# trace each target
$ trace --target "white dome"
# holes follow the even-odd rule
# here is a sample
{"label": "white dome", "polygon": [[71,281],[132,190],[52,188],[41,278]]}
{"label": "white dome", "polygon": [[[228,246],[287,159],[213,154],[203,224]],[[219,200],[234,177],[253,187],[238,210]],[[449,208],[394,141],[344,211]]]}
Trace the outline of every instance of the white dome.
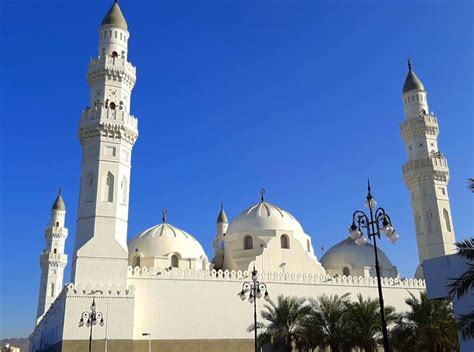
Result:
{"label": "white dome", "polygon": [[276,206],[266,202],[261,202],[255,205],[254,205],[240,213],[232,222],[227,230],[227,234],[246,232],[250,232],[253,230],[263,230],[272,229],[292,231],[295,233],[304,233],[303,229],[299,222],[288,212]]}
{"label": "white dome", "polygon": [[[351,269],[351,274],[355,272],[360,272],[366,267],[371,267],[371,276],[375,276],[375,269],[374,248],[372,244],[368,243],[361,246],[357,245],[351,238],[346,238],[328,250],[322,257],[320,261],[324,268],[329,271],[339,271],[342,273],[344,268],[347,267]],[[377,249],[379,262],[382,276],[389,277],[393,277],[397,275],[396,267],[394,267],[389,258],[378,248]]]}
{"label": "white dome", "polygon": [[128,243],[129,253],[131,254],[137,252],[141,253],[145,257],[158,257],[167,256],[171,253],[178,253],[182,259],[188,258],[197,259],[206,257],[205,253],[200,243],[190,234],[168,223],[163,223],[152,227],[137,235]]}

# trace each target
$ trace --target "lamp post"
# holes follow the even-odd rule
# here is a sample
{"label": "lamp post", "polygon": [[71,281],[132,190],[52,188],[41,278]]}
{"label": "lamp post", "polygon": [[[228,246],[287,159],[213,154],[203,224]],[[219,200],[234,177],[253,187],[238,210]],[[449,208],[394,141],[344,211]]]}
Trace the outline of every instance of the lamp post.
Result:
{"label": "lamp post", "polygon": [[79,327],[83,327],[84,325],[90,329],[89,336],[89,347],[88,351],[91,352],[92,350],[92,340],[93,326],[95,326],[99,321],[99,325],[102,326],[105,324],[102,312],[97,312],[96,308],[95,299],[94,297],[92,303],[90,307],[90,311],[84,311],[81,315],[81,317],[79,323]]}
{"label": "lamp post", "polygon": [[145,332],[147,333],[142,333],[142,336],[148,336],[148,352],[151,352],[151,333],[149,332]]}
{"label": "lamp post", "polygon": [[244,301],[249,293],[248,300],[253,305],[254,313],[254,342],[255,352],[257,352],[258,347],[257,340],[257,299],[263,298],[268,302],[270,298],[266,284],[262,282],[258,281],[257,271],[254,266],[252,273],[252,282],[244,282],[242,286],[242,290],[238,294],[240,298]]}
{"label": "lamp post", "polygon": [[377,243],[377,239],[381,238],[380,232],[383,232],[391,243],[395,243],[400,237],[393,227],[389,216],[381,206],[375,210],[377,203],[371,193],[370,179],[368,182],[368,193],[366,199],[365,205],[369,210],[369,216],[364,211],[358,210],[353,213],[352,225],[349,228],[350,237],[354,240],[357,245],[365,245],[368,241],[364,236],[363,230],[365,230],[367,237],[373,240],[373,244],[375,257],[375,266],[377,278],[380,309],[380,315],[382,330],[384,350],[385,352],[389,352],[389,344],[384,309],[384,303],[381,282],[380,267],[378,258]]}

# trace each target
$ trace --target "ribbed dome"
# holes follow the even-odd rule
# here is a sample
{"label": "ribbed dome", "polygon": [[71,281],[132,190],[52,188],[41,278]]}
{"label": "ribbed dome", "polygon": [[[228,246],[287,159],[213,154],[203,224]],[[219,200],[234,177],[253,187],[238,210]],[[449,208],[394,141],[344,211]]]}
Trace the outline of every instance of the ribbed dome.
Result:
{"label": "ribbed dome", "polygon": [[[370,267],[373,274],[375,275],[374,248],[372,244],[367,243],[361,246],[357,245],[351,238],[347,238],[337,244],[328,250],[322,257],[320,261],[323,266],[327,270],[339,270],[342,272],[344,267],[350,267],[353,273],[357,269],[363,270],[366,267]],[[388,257],[378,248],[377,248],[380,267],[381,269],[382,276],[393,277],[397,275],[395,268]]]}
{"label": "ribbed dome", "polygon": [[424,91],[424,87],[422,83],[411,68],[410,66],[403,88],[403,93],[406,93],[412,90],[419,90]]}
{"label": "ribbed dome", "polygon": [[242,232],[249,232],[253,230],[263,230],[272,229],[285,230],[304,233],[303,229],[298,221],[288,212],[276,206],[266,202],[261,202],[250,207],[242,212],[233,220],[228,229],[227,234]]}
{"label": "ribbed dome", "polygon": [[116,26],[125,30],[128,30],[128,26],[121,10],[116,0],[113,4],[104,18],[101,25],[103,26],[106,25],[111,25]]}
{"label": "ribbed dome", "polygon": [[129,253],[133,253],[138,250],[145,257],[153,257],[166,256],[172,253],[178,253],[183,258],[193,258],[198,259],[206,256],[201,244],[192,235],[168,223],[162,223],[152,227],[137,235],[128,243]]}
{"label": "ribbed dome", "polygon": [[66,211],[66,209],[65,204],[62,197],[61,192],[59,192],[59,193],[54,203],[53,202],[52,210]]}

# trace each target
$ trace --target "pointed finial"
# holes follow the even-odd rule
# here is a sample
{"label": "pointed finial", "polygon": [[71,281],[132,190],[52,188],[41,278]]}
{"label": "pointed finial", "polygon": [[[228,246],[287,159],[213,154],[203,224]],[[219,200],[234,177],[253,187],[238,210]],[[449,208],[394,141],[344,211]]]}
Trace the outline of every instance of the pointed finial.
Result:
{"label": "pointed finial", "polygon": [[409,56],[407,60],[408,64],[408,68],[410,72],[412,69],[411,59]]}
{"label": "pointed finial", "polygon": [[263,187],[260,191],[261,197],[261,202],[263,203],[265,201],[265,197],[264,196],[266,192],[264,188]]}
{"label": "pointed finial", "polygon": [[368,194],[371,195],[371,189],[370,178],[368,178]]}
{"label": "pointed finial", "polygon": [[164,208],[162,210],[162,222],[165,223],[166,223],[167,219],[167,210],[168,209]]}
{"label": "pointed finial", "polygon": [[221,201],[221,211],[225,210],[224,209],[224,203],[225,202]]}
{"label": "pointed finial", "polygon": [[61,195],[62,193],[62,187],[60,187],[59,190],[58,195]]}

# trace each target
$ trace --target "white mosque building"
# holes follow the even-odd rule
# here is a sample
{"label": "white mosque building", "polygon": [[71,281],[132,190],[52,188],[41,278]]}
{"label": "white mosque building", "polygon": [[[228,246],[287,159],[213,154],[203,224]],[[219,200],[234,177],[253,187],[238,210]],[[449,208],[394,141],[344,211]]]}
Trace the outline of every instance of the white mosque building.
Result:
{"label": "white mosque building", "polygon": [[[169,223],[164,212],[162,222],[127,240],[130,174],[132,150],[138,136],[138,119],[131,114],[131,95],[136,79],[136,69],[128,60],[128,43],[130,34],[119,4],[115,1],[103,20],[99,32],[98,57],[90,61],[87,79],[90,89],[90,106],[83,111],[80,119],[79,138],[83,151],[78,215],[70,283],[63,284],[63,272],[69,261],[64,249],[68,234],[65,224],[66,206],[60,193],[53,205],[50,224],[45,229],[46,245],[40,257],[41,277],[36,325],[30,337],[30,351],[85,351],[89,342],[89,328],[79,326],[83,311],[89,311],[92,300],[104,323],[93,326],[93,345],[96,351],[147,351],[149,340],[158,351],[250,351],[253,347],[253,335],[246,330],[252,321],[252,305],[232,301],[255,266],[258,271],[259,278],[267,284],[271,298],[281,294],[314,297],[324,294],[360,293],[366,297],[378,298],[372,245],[367,243],[359,246],[350,238],[344,239],[326,252],[320,260],[315,256],[313,241],[293,214],[266,201],[263,192],[260,200],[243,211],[230,222],[222,206],[217,218],[213,258],[207,256],[197,237]],[[446,159],[437,149],[438,126],[436,117],[429,110],[425,88],[410,66],[401,97],[406,117],[401,124],[401,133],[407,147],[408,161],[403,167],[403,177],[410,191],[420,263],[425,260],[453,253],[454,233],[447,188],[449,173]],[[379,254],[385,302],[401,311],[406,309],[404,301],[410,294],[425,290],[422,266],[417,269],[416,278],[401,279],[396,267],[380,249]]]}

